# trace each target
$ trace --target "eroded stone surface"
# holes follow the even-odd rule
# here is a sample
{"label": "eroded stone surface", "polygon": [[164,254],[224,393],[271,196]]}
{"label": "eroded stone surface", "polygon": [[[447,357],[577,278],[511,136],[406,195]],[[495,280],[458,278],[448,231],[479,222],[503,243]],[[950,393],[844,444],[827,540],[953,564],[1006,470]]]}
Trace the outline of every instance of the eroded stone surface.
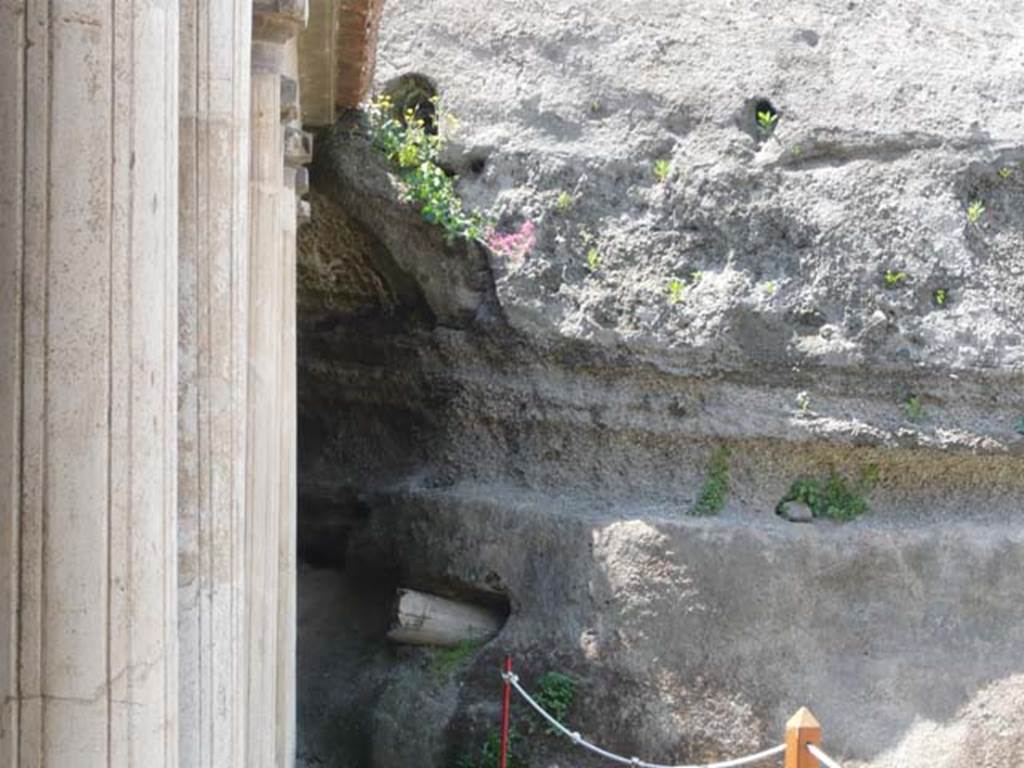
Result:
{"label": "eroded stone surface", "polygon": [[[660,359],[683,359],[717,368],[792,363],[850,366],[1021,367],[1021,322],[1024,171],[1023,120],[1009,73],[1024,54],[1016,26],[1023,12],[1015,2],[997,2],[972,11],[937,1],[908,10],[897,4],[771,3],[560,3],[541,12],[529,3],[503,2],[484,10],[470,0],[388,5],[382,27],[379,83],[411,70],[428,75],[461,123],[450,153],[465,199],[498,212],[507,225],[529,218],[538,224],[539,247],[522,266],[494,263],[499,297],[513,325],[534,334],[579,338],[606,345],[626,344]],[[752,109],[757,99],[768,99],[780,114],[770,139],[759,135]],[[702,276],[675,307],[665,301],[671,278],[691,281],[695,270]],[[600,250],[601,267],[589,275],[585,255],[590,242]],[[966,210],[974,199],[986,207],[976,226],[968,224]],[[554,203],[561,190],[574,195],[571,209],[559,214]],[[883,275],[888,268],[909,277],[887,291]],[[652,172],[659,158],[672,163],[664,184]],[[948,292],[942,308],[932,298],[939,288]],[[469,169],[478,158],[487,159],[482,174]]]}
{"label": "eroded stone surface", "polygon": [[[1021,61],[1020,8],[1004,3],[969,10],[934,2],[910,11],[899,4],[587,3],[532,4],[417,0],[388,6],[382,23],[378,85],[411,71],[431,77],[460,122],[446,158],[468,203],[494,211],[503,230],[534,221],[537,246],[516,264],[472,247],[450,247],[399,200],[396,185],[351,118],[317,142],[313,228],[303,244],[316,290],[301,291],[301,464],[311,548],[357,580],[387,563],[391,578],[438,590],[508,592],[513,614],[503,634],[442,684],[431,678],[430,652],[398,654],[389,669],[360,678],[381,691],[361,722],[372,766],[445,765],[478,746],[496,716],[496,668],[504,649],[514,650],[528,682],[549,669],[568,669],[582,680],[574,724],[619,751],[665,761],[717,760],[773,743],[798,705],[811,706],[844,765],[962,768],[1019,763],[1021,667],[1020,559],[1024,393],[1022,385],[1024,124],[1009,67]],[[875,467],[879,483],[865,495],[871,512],[854,522],[791,525],[774,512],[796,478],[837,472],[851,481]],[[729,493],[717,518],[691,520],[716,448],[729,447]],[[528,748],[531,765],[589,764],[535,729]],[[753,112],[763,98],[780,114],[771,137],[759,132]],[[360,264],[358,286],[343,283],[346,260]],[[358,232],[346,251],[329,232]],[[672,279],[686,283],[677,302],[669,300]],[[657,160],[670,162],[664,182],[653,173]],[[975,200],[985,209],[971,223],[967,211]]]}

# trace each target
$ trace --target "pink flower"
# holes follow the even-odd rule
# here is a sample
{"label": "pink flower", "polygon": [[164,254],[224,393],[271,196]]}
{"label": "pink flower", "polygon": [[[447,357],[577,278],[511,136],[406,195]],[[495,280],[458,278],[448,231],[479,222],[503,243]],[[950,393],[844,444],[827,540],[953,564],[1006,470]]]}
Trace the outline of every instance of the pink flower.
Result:
{"label": "pink flower", "polygon": [[486,239],[488,247],[495,253],[503,256],[516,265],[521,264],[535,245],[535,224],[528,219],[515,231],[508,233],[501,233],[492,228],[487,232]]}

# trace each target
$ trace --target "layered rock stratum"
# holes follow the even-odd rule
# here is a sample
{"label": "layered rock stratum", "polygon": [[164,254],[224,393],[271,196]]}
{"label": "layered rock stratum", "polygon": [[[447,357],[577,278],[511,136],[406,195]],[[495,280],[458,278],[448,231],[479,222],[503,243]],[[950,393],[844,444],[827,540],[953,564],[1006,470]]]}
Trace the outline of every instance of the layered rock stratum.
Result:
{"label": "layered rock stratum", "polygon": [[[402,199],[394,169],[373,149],[356,114],[319,136],[313,172],[313,221],[300,232],[300,545],[306,559],[301,753],[307,765],[443,766],[477,753],[496,717],[499,660],[511,650],[527,686],[554,668],[577,678],[572,725],[618,752],[664,762],[692,763],[729,757],[778,742],[786,716],[805,704],[823,721],[827,750],[854,768],[964,768],[1024,765],[1024,79],[1024,9],[1018,3],[874,2],[494,2],[408,0],[388,4],[381,28],[378,88],[414,73],[428,78],[453,115],[444,159],[467,206],[491,212],[501,233],[531,223],[537,240],[528,254],[501,254],[475,242],[449,242]],[[432,652],[390,648],[381,639],[380,605],[398,584],[508,606],[510,617],[499,637],[441,675]],[[799,478],[844,477],[852,485],[867,474],[866,513],[849,522],[789,523],[775,510]],[[525,720],[517,749],[530,766],[599,765]],[[692,516],[717,456],[727,455],[728,492],[717,516]],[[777,116],[759,127],[757,111]]]}

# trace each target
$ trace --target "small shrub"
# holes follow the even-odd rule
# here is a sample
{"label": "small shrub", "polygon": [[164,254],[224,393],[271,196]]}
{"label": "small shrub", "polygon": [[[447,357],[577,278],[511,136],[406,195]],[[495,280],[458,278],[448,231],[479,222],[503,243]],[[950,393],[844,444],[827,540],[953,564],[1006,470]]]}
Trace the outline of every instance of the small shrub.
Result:
{"label": "small shrub", "polygon": [[659,183],[665,183],[670,175],[671,169],[671,165],[669,161],[664,159],[657,159],[653,165],[653,172],[654,176]]}
{"label": "small shrub", "polygon": [[977,225],[980,221],[986,209],[982,201],[980,200],[974,200],[969,203],[966,214],[968,222],[972,225]]}
{"label": "small shrub", "polygon": [[574,203],[574,199],[572,194],[565,190],[561,190],[558,195],[555,202],[555,208],[556,212],[563,215],[568,212]]}
{"label": "small shrub", "polygon": [[909,395],[904,404],[904,408],[905,414],[908,420],[916,423],[922,421],[926,415],[924,406],[919,396],[915,395]]}
{"label": "small shrub", "polygon": [[669,305],[675,305],[682,301],[684,295],[685,283],[681,280],[677,278],[674,278],[669,281],[667,288]]}
{"label": "small shrub", "polygon": [[943,288],[938,288],[933,293],[933,301],[937,307],[944,307],[949,299],[949,295],[947,290]]}
{"label": "small shrub", "polygon": [[904,272],[887,269],[884,274],[884,281],[886,288],[893,288],[897,287],[908,280],[909,276]]}
{"label": "small shrub", "polygon": [[768,297],[772,296],[776,293],[777,289],[776,284],[772,281],[768,281],[762,285],[762,290]]}
{"label": "small shrub", "polygon": [[862,470],[857,482],[851,482],[832,469],[823,481],[816,478],[809,477],[797,478],[776,508],[777,513],[788,502],[800,502],[805,504],[811,509],[813,516],[843,521],[852,520],[868,511],[869,507],[864,497],[877,485],[879,475],[877,465],[869,465]]}
{"label": "small shrub", "polygon": [[1005,166],[1000,168],[997,172],[998,176],[1003,180],[1007,180],[1012,177],[1013,173],[1013,169],[1009,166]]}
{"label": "small shrub", "polygon": [[[367,113],[371,140],[374,147],[393,163],[397,170],[401,185],[403,199],[416,205],[424,219],[441,227],[449,243],[457,238],[480,239],[488,226],[486,218],[481,213],[465,211],[455,190],[454,181],[439,164],[439,157],[444,144],[443,136],[432,131],[423,119],[410,109],[400,118],[395,116],[393,104],[387,96],[381,96],[368,106]],[[449,124],[454,120],[438,109],[438,115]]]}
{"label": "small shrub", "polygon": [[694,516],[713,516],[719,514],[724,507],[725,501],[729,488],[729,464],[730,452],[727,447],[722,446],[713,453],[710,462],[707,476],[702,486],[697,499],[690,513]]}
{"label": "small shrub", "polygon": [[[497,768],[500,757],[500,731],[492,728],[486,735],[477,754],[462,755],[456,762],[456,768]],[[515,754],[514,749],[520,740],[519,735],[514,727],[510,727],[509,734],[509,751],[507,764],[508,768],[526,768],[524,761]]]}
{"label": "small shrub", "polygon": [[696,286],[700,284],[704,277],[703,271],[699,270],[695,270],[691,272],[690,278],[692,286]]}
{"label": "small shrub", "polygon": [[592,272],[596,272],[600,268],[601,259],[600,254],[597,248],[592,246],[587,250],[586,257],[588,269]]}
{"label": "small shrub", "polygon": [[[564,724],[574,700],[576,691],[576,680],[568,675],[555,671],[544,674],[538,681],[535,699],[554,719]],[[552,733],[557,732],[548,724],[546,731]]]}

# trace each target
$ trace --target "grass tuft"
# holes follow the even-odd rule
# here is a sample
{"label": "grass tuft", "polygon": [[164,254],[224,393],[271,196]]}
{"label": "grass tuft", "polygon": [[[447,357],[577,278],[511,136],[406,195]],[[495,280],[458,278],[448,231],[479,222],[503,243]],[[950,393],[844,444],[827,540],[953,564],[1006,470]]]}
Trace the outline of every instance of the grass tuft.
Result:
{"label": "grass tuft", "polygon": [[719,514],[724,507],[729,488],[729,464],[730,452],[727,447],[723,446],[715,450],[711,457],[708,472],[697,499],[690,512],[691,516],[713,516]]}

